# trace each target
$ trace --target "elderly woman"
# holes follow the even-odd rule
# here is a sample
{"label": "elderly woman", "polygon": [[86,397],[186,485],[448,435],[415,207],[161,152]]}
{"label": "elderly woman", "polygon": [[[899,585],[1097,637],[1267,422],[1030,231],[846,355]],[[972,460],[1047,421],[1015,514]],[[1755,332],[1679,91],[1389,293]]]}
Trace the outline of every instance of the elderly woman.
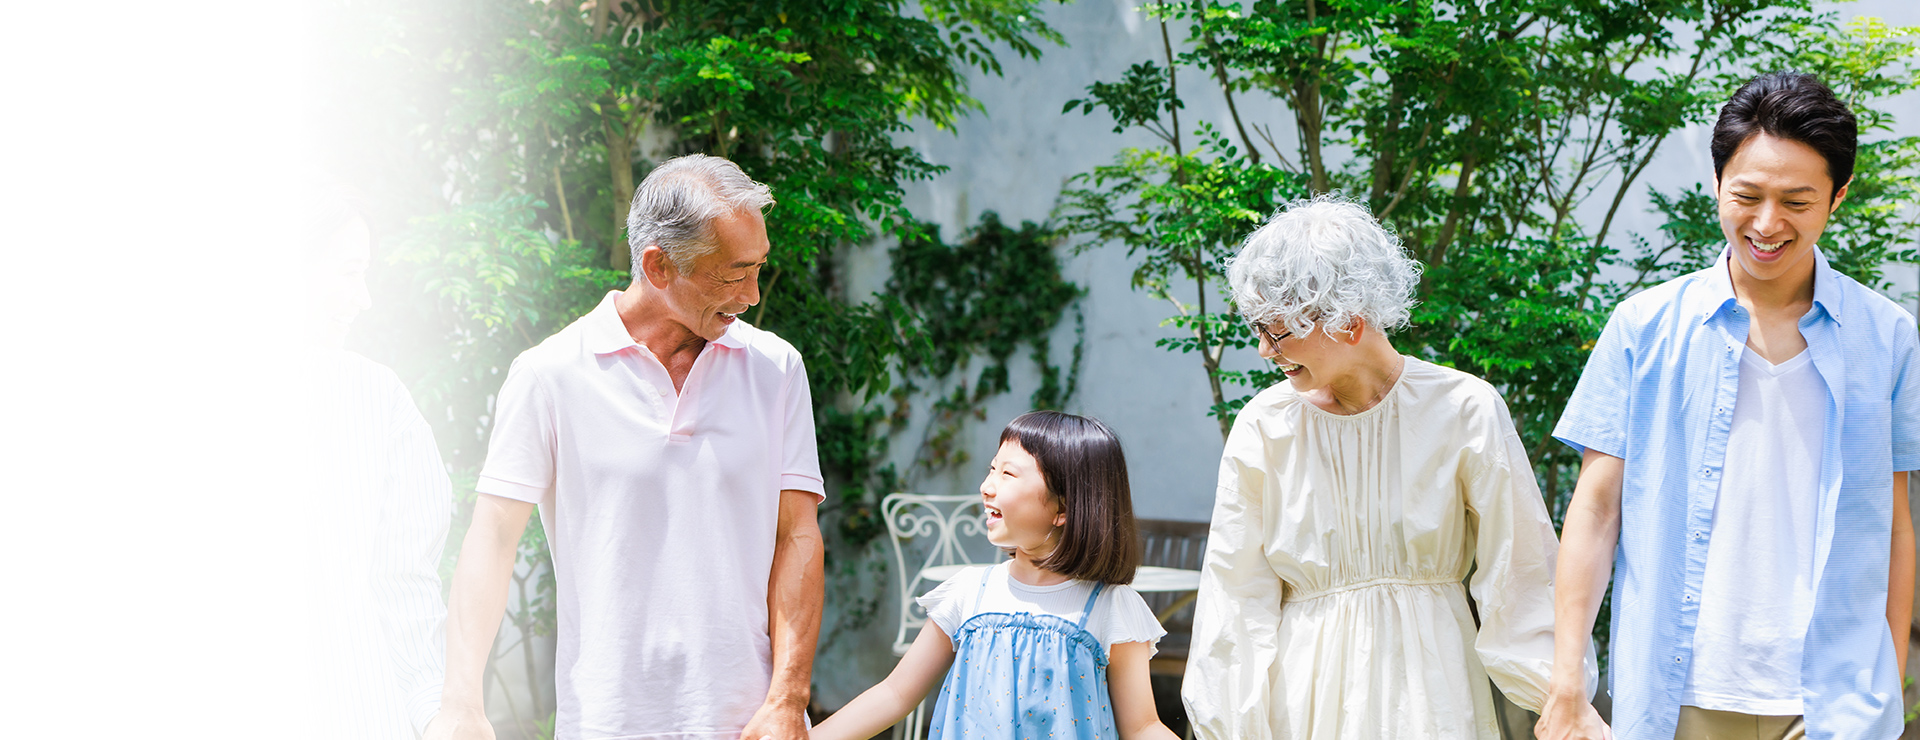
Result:
{"label": "elderly woman", "polygon": [[[1275,362],[1288,380],[1256,395],[1239,414],[1226,444],[1194,621],[1192,653],[1182,691],[1199,736],[1223,740],[1424,738],[1500,738],[1488,677],[1515,703],[1537,712],[1547,692],[1553,649],[1553,605],[1550,587],[1558,541],[1505,404],[1493,387],[1474,376],[1399,354],[1385,333],[1407,323],[1420,269],[1362,207],[1334,196],[1294,203],[1249,236],[1228,270],[1235,303],[1255,329],[1261,356]],[[1478,626],[1463,583],[1470,573]]]}

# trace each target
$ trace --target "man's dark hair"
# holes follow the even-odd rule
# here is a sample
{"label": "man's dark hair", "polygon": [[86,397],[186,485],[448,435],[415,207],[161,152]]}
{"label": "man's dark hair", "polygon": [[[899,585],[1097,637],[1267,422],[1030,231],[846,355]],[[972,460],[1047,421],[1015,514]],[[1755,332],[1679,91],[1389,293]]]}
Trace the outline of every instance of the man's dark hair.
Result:
{"label": "man's dark hair", "polygon": [[1141,556],[1126,464],[1119,440],[1105,425],[1095,419],[1053,411],[1033,411],[1012,420],[1000,435],[1000,443],[1015,442],[1036,460],[1048,492],[1067,516],[1055,548],[1035,565],[1046,570],[1073,578],[1115,584],[1131,583]]}
{"label": "man's dark hair", "polygon": [[1802,143],[1814,149],[1825,159],[1834,194],[1851,179],[1856,156],[1858,127],[1855,115],[1823,82],[1808,73],[1774,72],[1757,77],[1742,86],[1721,109],[1710,145],[1716,179],[1721,177],[1726,163],[1740,146],[1759,133]]}

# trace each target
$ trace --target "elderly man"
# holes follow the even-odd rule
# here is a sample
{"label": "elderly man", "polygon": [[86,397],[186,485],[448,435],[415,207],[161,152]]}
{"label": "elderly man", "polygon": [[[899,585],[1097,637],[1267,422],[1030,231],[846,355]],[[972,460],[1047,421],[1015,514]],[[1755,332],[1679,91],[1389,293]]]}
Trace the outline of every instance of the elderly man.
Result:
{"label": "elderly man", "polygon": [[442,711],[428,737],[491,738],[482,705],[482,672],[503,611],[516,548],[531,510],[538,503],[553,555],[558,599],[557,739],[798,740],[805,737],[810,672],[823,596],[822,546],[814,511],[822,496],[807,377],[793,346],[736,318],[760,299],[757,281],[770,249],[761,212],[773,202],[768,190],[725,159],[695,155],[662,162],[635,191],[629,224],[634,279],[628,290],[611,292],[597,308],[516,359],[498,396],[494,429],[473,518],[453,580]]}

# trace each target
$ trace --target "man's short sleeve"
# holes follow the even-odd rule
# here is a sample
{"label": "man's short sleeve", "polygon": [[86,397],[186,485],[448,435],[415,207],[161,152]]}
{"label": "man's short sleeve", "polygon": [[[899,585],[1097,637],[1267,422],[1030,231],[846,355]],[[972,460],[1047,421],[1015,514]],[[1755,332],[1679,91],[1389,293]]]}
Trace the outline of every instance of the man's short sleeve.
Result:
{"label": "man's short sleeve", "polygon": [[805,491],[817,495],[818,501],[824,501],[824,486],[818,460],[816,434],[811,404],[810,387],[803,363],[796,361],[786,384],[785,401],[785,424],[782,437],[783,454],[780,489]]}
{"label": "man's short sleeve", "polygon": [[1892,365],[1895,373],[1892,404],[1892,470],[1896,472],[1920,470],[1920,334],[1916,334],[1912,326],[1903,323],[1896,330],[1899,335],[1895,341],[1895,355]]}
{"label": "man's short sleeve", "polygon": [[1633,319],[1626,317],[1623,305],[1611,315],[1592,351],[1565,410],[1554,430],[1553,436],[1581,453],[1589,449],[1620,458],[1626,457],[1626,429],[1632,378],[1632,358],[1627,339]]}
{"label": "man's short sleeve", "polygon": [[554,406],[538,375],[516,360],[496,397],[493,427],[487,454],[476,488],[478,492],[540,505],[554,482]]}

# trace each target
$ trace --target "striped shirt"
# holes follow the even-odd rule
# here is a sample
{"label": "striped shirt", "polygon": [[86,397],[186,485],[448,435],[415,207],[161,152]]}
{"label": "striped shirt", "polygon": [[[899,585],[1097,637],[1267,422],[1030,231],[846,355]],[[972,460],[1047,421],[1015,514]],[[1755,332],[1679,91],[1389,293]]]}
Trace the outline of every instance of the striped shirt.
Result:
{"label": "striped shirt", "polygon": [[[1553,436],[1579,450],[1591,449],[1625,459],[1620,532],[1614,568],[1611,659],[1614,733],[1624,740],[1673,737],[1691,659],[1712,525],[1751,316],[1735,301],[1725,252],[1715,265],[1623,300],[1606,325]],[[1814,365],[1829,390],[1821,449],[1821,466],[1813,568],[1814,611],[1806,633],[1801,677],[1808,738],[1894,738],[1902,731],[1901,684],[1886,616],[1892,512],[1892,473],[1920,469],[1920,338],[1913,317],[1898,305],[1837,272],[1816,252],[1814,305],[1798,323]]]}
{"label": "striped shirt", "polygon": [[429,428],[401,381],[387,368],[348,351],[318,355],[313,373],[318,382],[315,466],[320,503],[310,509],[322,552],[310,618],[315,621],[323,736],[377,740],[412,740],[438,709],[444,670],[444,603],[438,574],[452,507],[449,480]]}

